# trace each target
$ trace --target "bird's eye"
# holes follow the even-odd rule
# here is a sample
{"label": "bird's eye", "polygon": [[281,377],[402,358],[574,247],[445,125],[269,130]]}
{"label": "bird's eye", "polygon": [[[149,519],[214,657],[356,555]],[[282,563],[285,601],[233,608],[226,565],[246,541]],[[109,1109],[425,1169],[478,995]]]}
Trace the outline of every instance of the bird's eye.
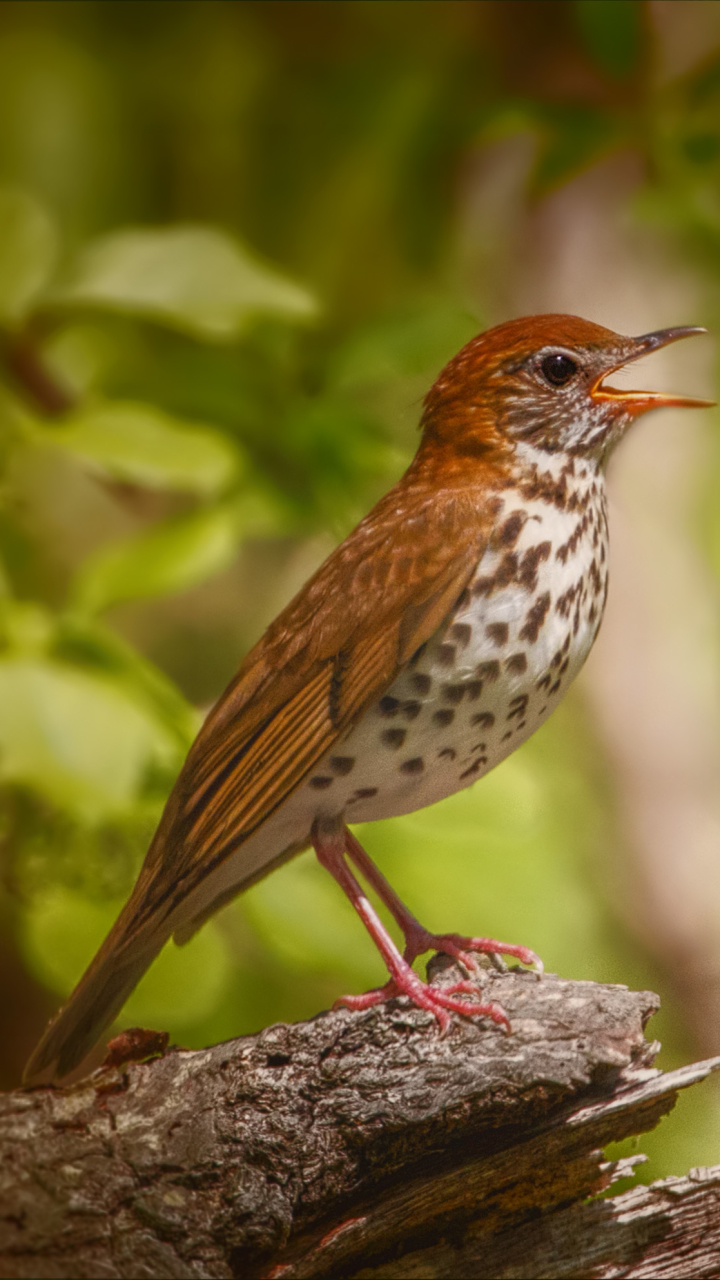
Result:
{"label": "bird's eye", "polygon": [[554,387],[561,387],[568,383],[577,371],[578,367],[577,363],[567,355],[560,353],[556,353],[546,356],[541,363],[541,370],[546,380]]}

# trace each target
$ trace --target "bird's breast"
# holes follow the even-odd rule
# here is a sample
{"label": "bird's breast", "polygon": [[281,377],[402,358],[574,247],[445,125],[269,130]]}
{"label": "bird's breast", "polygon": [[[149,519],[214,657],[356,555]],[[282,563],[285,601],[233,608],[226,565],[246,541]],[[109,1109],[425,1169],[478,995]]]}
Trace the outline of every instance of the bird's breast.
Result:
{"label": "bird's breast", "polygon": [[603,479],[583,464],[563,490],[523,485],[505,490],[493,534],[472,579],[447,620],[345,738],[319,764],[301,790],[319,812],[344,813],[349,821],[366,821],[413,811],[470,785],[524,741],[551,713],[586,659],[600,624],[607,590],[607,521]]}

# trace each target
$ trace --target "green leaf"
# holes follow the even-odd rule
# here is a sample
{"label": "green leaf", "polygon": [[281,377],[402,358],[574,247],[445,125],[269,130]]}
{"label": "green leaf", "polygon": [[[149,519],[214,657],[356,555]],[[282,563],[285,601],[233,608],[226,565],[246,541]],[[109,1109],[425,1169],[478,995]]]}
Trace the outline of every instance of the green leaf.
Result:
{"label": "green leaf", "polygon": [[179,753],[188,750],[200,726],[200,713],[186,700],[172,681],[115,631],[96,618],[69,613],[59,619],[55,641],[55,657],[111,679],[115,685],[125,689],[131,697],[147,707],[170,731],[177,740]]}
{"label": "green leaf", "polygon": [[[227,945],[218,927],[211,923],[181,949],[170,943],[164,948],[122,1010],[122,1022],[126,1025],[183,1025],[203,1018],[217,1006],[225,991],[231,968]],[[32,972],[43,984],[65,998],[71,991],[107,934],[122,906],[122,901],[93,902],[62,886],[58,886],[30,906],[25,916],[21,933],[21,945]]]}
{"label": "green leaf", "polygon": [[74,605],[84,611],[96,612],[127,599],[175,593],[185,590],[228,567],[236,556],[238,543],[238,515],[233,507],[223,506],[194,513],[167,521],[136,537],[100,550],[86,561],[78,574],[73,600]]}
{"label": "green leaf", "polygon": [[149,318],[179,328],[206,340],[227,341],[242,333],[253,316],[262,314],[280,316],[287,320],[305,320],[316,315],[317,303],[306,290],[273,270],[258,263],[242,245],[221,230],[199,225],[185,225],[162,229],[130,229],[110,234],[89,245],[80,257],[70,281],[54,296],[64,305],[97,307]]}
{"label": "green leaf", "polygon": [[31,787],[63,809],[91,822],[127,810],[139,793],[146,771],[155,765],[168,769],[179,763],[178,741],[148,709],[110,680],[61,663],[12,656],[0,662],[0,778]]}
{"label": "green leaf", "polygon": [[44,207],[25,191],[8,187],[0,189],[0,324],[13,328],[23,321],[46,286],[55,267],[58,247],[58,239],[55,225]]}
{"label": "green leaf", "polygon": [[239,451],[218,432],[204,425],[184,423],[149,405],[130,402],[117,402],[87,407],[67,418],[62,427],[38,428],[43,442],[67,450],[121,480],[150,488],[177,490],[211,495],[226,487],[237,474],[240,466]]}
{"label": "green leaf", "polygon": [[479,332],[481,325],[477,318],[468,311],[448,303],[440,303],[433,306],[424,306],[381,318],[355,332],[336,354],[331,366],[331,379],[338,388],[353,388],[387,382],[394,379],[436,372],[468,341]]}
{"label": "green leaf", "polygon": [[557,187],[583,168],[589,166],[603,153],[630,139],[632,125],[621,116],[577,104],[569,108],[550,104],[537,113],[536,122],[541,134],[540,151],[530,182],[531,191],[537,196]]}
{"label": "green leaf", "polygon": [[585,46],[599,66],[614,78],[622,79],[632,72],[639,60],[642,48],[642,14],[640,0],[575,0],[575,12],[577,24]]}

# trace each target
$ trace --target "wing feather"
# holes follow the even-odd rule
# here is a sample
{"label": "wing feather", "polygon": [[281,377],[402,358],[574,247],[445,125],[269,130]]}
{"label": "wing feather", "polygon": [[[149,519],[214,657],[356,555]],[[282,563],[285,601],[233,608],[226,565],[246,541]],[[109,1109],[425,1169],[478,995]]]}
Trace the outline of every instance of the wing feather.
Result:
{"label": "wing feather", "polygon": [[[322,756],[346,733],[444,621],[465,588],[485,544],[492,513],[480,505],[478,494],[465,486],[440,505],[428,492],[403,493],[404,511],[398,512],[397,494],[389,494],[310,580],[250,653],[230,687],[206,721],[188,757],[148,855],[137,886],[139,927],[157,911],[164,918],[221,862],[262,825],[309,775]],[[269,864],[279,851],[268,849]]]}
{"label": "wing feather", "polygon": [[485,477],[467,474],[472,462],[465,459],[454,490],[444,492],[412,469],[313,576],[248,655],[237,676],[205,722],[173,790],[131,896],[102,947],[62,1011],[55,1017],[27,1066],[26,1080],[53,1071],[61,1076],[78,1064],[113,1017],[171,932],[183,940],[229,896],[302,848],[305,835],[299,831],[287,849],[268,847],[265,868],[252,863],[245,881],[223,886],[205,904],[190,897],[206,876],[262,825],[304,781],[325,753],[345,734],[447,618],[466,587],[486,543],[498,506]]}

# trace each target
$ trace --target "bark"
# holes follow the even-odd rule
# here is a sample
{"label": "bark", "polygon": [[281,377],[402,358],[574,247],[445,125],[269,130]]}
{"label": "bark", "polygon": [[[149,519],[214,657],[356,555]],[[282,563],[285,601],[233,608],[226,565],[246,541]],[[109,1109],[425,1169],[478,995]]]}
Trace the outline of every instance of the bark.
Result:
{"label": "bark", "polygon": [[[656,1048],[643,1037],[644,1024],[659,1002],[652,993],[522,973],[485,974],[485,993],[503,1001],[514,1028],[509,1037],[493,1026],[456,1019],[447,1036],[438,1035],[432,1017],[400,1000],[358,1014],[339,1009],[299,1025],[282,1025],[203,1051],[171,1050],[153,1061],[107,1066],[71,1088],[18,1091],[0,1098],[0,1274],[5,1277],[148,1277],[533,1276],[720,1275],[720,1169],[635,1189],[615,1199],[587,1200],[641,1160],[606,1161],[603,1145],[649,1129],[672,1107],[679,1091],[720,1065],[717,1059],[664,1075],[650,1066]],[[432,966],[439,983],[457,976],[441,959]]]}

